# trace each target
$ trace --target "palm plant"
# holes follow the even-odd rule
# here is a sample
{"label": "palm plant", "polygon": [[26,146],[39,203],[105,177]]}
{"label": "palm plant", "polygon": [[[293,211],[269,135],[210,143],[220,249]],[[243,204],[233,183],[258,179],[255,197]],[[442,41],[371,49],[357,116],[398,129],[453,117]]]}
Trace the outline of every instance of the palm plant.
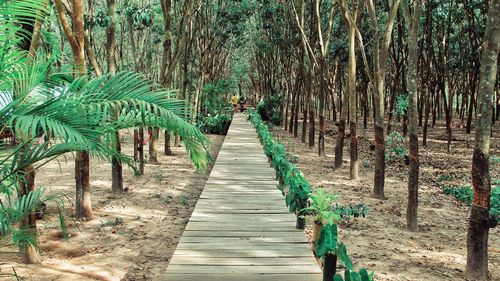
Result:
{"label": "palm plant", "polygon": [[[54,200],[53,196],[46,195],[43,189],[33,190],[24,190],[27,174],[34,178],[34,170],[58,156],[68,152],[87,151],[90,155],[109,160],[114,157],[133,165],[129,157],[122,155],[109,145],[109,139],[116,130],[138,126],[150,126],[167,129],[180,135],[193,162],[197,168],[202,169],[207,165],[210,157],[207,150],[208,140],[196,127],[189,123],[190,114],[184,102],[175,99],[175,92],[163,89],[139,74],[124,72],[112,76],[106,75],[99,78],[82,77],[75,80],[68,75],[51,73],[52,61],[42,54],[30,59],[26,51],[18,49],[19,42],[31,35],[25,33],[21,26],[32,23],[32,20],[40,17],[35,11],[44,12],[42,0],[8,0],[0,2],[0,135],[9,129],[15,136],[15,143],[0,144],[0,243],[6,243],[8,236],[13,243],[26,248],[26,245],[36,245],[36,227],[30,231],[26,228],[16,230],[15,226],[21,224],[35,209],[47,200]],[[113,118],[113,113],[119,111],[120,115],[118,119]]]}

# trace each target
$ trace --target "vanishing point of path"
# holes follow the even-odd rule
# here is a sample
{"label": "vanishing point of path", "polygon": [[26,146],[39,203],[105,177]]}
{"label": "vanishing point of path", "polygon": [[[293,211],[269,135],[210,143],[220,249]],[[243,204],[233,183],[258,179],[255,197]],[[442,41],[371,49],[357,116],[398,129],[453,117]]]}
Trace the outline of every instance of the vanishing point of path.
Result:
{"label": "vanishing point of path", "polygon": [[282,194],[276,187],[277,183],[274,179],[275,173],[268,163],[253,127],[243,114],[235,114],[234,118],[209,178],[170,262],[163,280],[170,281],[308,281],[322,280],[321,270],[315,260],[302,231],[295,229],[295,215],[288,213]]}

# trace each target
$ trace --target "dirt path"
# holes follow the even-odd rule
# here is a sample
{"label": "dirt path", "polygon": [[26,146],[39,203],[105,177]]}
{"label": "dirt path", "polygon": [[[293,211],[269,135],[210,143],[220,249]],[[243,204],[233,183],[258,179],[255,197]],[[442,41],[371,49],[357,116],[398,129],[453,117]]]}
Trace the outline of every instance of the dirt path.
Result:
{"label": "dirt path", "polygon": [[[10,265],[14,265],[18,274],[27,280],[155,280],[164,272],[207,179],[211,168],[204,172],[197,172],[191,164],[184,147],[172,147],[175,156],[159,156],[160,166],[147,165],[143,177],[134,177],[132,169],[124,168],[124,187],[129,191],[121,196],[111,193],[111,181],[110,164],[92,160],[91,169],[92,200],[94,212],[94,219],[83,223],[68,219],[71,238],[67,241],[63,240],[55,218],[56,210],[49,208],[49,215],[38,222],[43,262],[39,265],[27,266],[16,263],[17,257],[13,255],[2,257],[2,262],[8,261]],[[70,198],[74,197],[73,162],[73,155],[67,155],[67,162],[63,157],[45,166],[37,172],[37,184],[45,186],[55,193],[64,194]],[[215,159],[224,139],[224,136],[211,136],[211,154]],[[129,156],[132,152],[132,140],[129,132],[124,137],[123,149]],[[1,272],[13,272],[8,265],[0,266]],[[72,205],[67,201],[66,205],[68,214],[72,214]],[[159,147],[164,148],[161,140]]]}
{"label": "dirt path", "polygon": [[[420,149],[422,155],[419,215],[419,232],[414,233],[406,231],[407,167],[402,160],[388,164],[386,182],[386,202],[372,199],[374,155],[369,149],[373,136],[372,126],[367,130],[359,129],[360,169],[360,181],[349,181],[349,160],[348,138],[344,150],[344,166],[339,170],[333,171],[335,133],[326,138],[326,157],[317,158],[317,147],[311,149],[280,128],[274,128],[275,137],[283,143],[289,152],[299,157],[298,166],[313,186],[322,186],[340,195],[339,202],[345,204],[351,203],[356,204],[363,203],[369,207],[368,216],[341,225],[340,240],[344,242],[357,267],[365,266],[370,270],[377,272],[378,280],[463,280],[466,258],[466,239],[468,223],[469,207],[442,193],[435,180],[442,175],[451,175],[453,184],[460,185],[470,184],[470,172],[473,143],[473,136],[458,132],[454,132],[453,152],[450,156],[446,151],[446,134],[442,126],[430,130],[429,147]],[[500,253],[500,227],[490,230],[489,248],[490,268],[493,280],[500,280]],[[498,157],[500,153],[500,134],[497,126],[492,141],[492,154]],[[493,178],[500,178],[500,163],[492,166],[491,174]],[[334,124],[328,124],[327,128],[333,128]]]}

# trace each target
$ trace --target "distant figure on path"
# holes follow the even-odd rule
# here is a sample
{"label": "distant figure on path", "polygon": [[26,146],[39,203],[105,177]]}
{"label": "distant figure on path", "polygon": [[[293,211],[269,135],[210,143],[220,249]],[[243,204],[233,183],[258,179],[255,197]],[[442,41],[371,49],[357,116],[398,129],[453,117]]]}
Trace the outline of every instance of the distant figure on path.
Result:
{"label": "distant figure on path", "polygon": [[233,110],[235,113],[238,105],[239,98],[235,95],[237,94],[233,94],[232,99],[231,97],[231,101],[233,106]]}

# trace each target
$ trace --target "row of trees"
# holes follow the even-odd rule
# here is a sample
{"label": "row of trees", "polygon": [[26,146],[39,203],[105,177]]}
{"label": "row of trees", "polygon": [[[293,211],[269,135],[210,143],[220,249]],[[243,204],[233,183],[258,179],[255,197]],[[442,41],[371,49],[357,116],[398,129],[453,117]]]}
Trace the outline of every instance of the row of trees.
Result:
{"label": "row of trees", "polygon": [[[207,150],[208,140],[192,123],[192,115],[185,102],[177,98],[177,93],[164,87],[141,74],[123,71],[117,72],[116,53],[116,40],[113,20],[108,27],[106,48],[107,73],[91,73],[87,67],[89,58],[86,54],[85,6],[82,0],[70,2],[35,0],[21,1],[13,0],[0,3],[0,37],[1,41],[0,66],[0,134],[3,139],[12,137],[12,141],[0,143],[0,236],[2,244],[8,243],[7,237],[20,247],[24,262],[33,263],[38,261],[36,220],[34,211],[47,201],[61,202],[58,197],[47,193],[45,189],[35,189],[35,169],[65,153],[76,152],[75,169],[76,190],[75,195],[75,214],[77,218],[92,219],[92,213],[89,175],[90,155],[113,162],[113,192],[123,192],[122,162],[136,168],[131,157],[121,154],[119,133],[120,129],[149,126],[153,128],[164,128],[181,137],[194,164],[200,169],[206,168],[210,157]],[[57,17],[63,35],[58,44],[50,30],[55,23],[52,17]],[[113,18],[114,1],[108,1],[109,19]],[[65,231],[63,212],[60,208],[61,223]],[[66,39],[69,44],[69,50],[64,47]],[[143,174],[143,164],[138,170]]]}
{"label": "row of trees", "polygon": [[[472,172],[474,195],[468,238],[467,277],[472,280],[487,280],[487,245],[488,229],[494,225],[488,215],[491,185],[488,164],[489,149],[492,126],[500,117],[500,95],[498,91],[498,75],[496,68],[498,57],[498,1],[440,1],[428,0],[400,1],[350,0],[328,1],[315,0],[275,1],[257,1],[262,4],[256,13],[260,23],[253,62],[258,80],[252,80],[254,89],[270,103],[279,95],[281,99],[278,122],[302,141],[312,147],[317,147],[319,156],[325,156],[325,120],[328,116],[337,126],[334,167],[338,168],[342,165],[344,141],[349,128],[350,152],[350,179],[359,179],[358,138],[358,115],[363,118],[362,125],[367,128],[369,120],[373,120],[375,161],[373,192],[375,198],[384,199],[386,140],[386,133],[393,131],[396,111],[400,116],[404,136],[409,136],[408,153],[409,170],[408,189],[407,226],[410,231],[418,231],[417,217],[419,173],[419,136],[426,147],[429,127],[434,127],[437,119],[445,119],[447,135],[447,150],[451,153],[454,127],[451,121],[462,124],[468,134],[475,125],[476,141]],[[299,121],[303,127],[299,133]]]}

